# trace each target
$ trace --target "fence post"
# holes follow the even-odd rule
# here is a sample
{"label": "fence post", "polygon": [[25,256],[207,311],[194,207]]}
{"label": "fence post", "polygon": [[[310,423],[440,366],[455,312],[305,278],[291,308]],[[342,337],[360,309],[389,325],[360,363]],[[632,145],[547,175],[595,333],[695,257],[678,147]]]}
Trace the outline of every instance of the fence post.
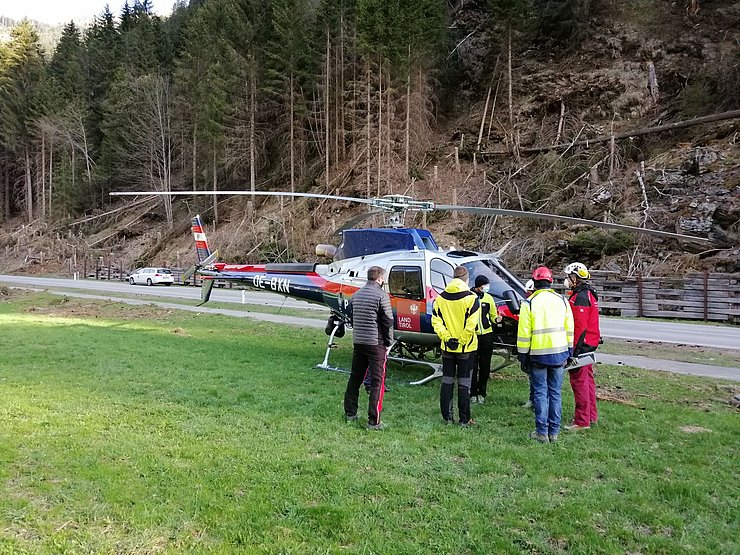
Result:
{"label": "fence post", "polygon": [[643,284],[642,279],[641,272],[638,272],[636,277],[637,281],[638,308],[638,317],[643,317]]}
{"label": "fence post", "polygon": [[86,279],[87,277],[87,269],[86,271],[87,265],[87,257],[86,254],[83,258],[83,279]]}
{"label": "fence post", "polygon": [[703,307],[704,311],[703,314],[705,323],[708,319],[708,276],[709,272],[705,268],[703,275]]}

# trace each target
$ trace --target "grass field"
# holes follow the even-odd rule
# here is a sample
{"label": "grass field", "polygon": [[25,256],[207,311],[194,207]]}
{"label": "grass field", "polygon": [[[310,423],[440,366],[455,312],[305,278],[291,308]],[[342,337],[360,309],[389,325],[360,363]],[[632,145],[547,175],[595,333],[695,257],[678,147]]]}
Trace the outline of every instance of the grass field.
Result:
{"label": "grass field", "polygon": [[[50,294],[10,297],[0,304],[2,358],[0,362],[0,553],[738,553],[738,413],[727,402],[740,388],[724,382],[605,366],[596,379],[605,392],[639,406],[601,402],[601,424],[582,435],[563,435],[557,445],[540,445],[526,439],[533,426],[531,413],[518,406],[527,396],[526,376],[515,370],[493,378],[488,405],[474,407],[475,428],[444,427],[438,412],[438,383],[417,387],[403,385],[426,371],[391,369],[382,433],[343,423],[341,401],[347,375],[312,369],[323,356],[324,337],[321,331],[260,324],[239,319],[61,298]],[[345,342],[335,353],[337,363],[348,364],[351,347]],[[572,413],[572,398],[566,385],[564,415]]]}

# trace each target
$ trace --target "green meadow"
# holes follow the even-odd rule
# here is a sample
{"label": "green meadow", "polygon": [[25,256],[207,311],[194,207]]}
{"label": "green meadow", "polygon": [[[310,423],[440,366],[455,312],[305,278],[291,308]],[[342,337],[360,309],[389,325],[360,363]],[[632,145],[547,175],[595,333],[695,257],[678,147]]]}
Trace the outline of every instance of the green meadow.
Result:
{"label": "green meadow", "polygon": [[[451,554],[524,553],[735,553],[739,552],[738,411],[727,402],[740,390],[737,384],[619,367],[599,366],[596,379],[602,393],[619,402],[600,402],[601,423],[589,432],[561,436],[559,443],[544,446],[527,439],[534,422],[530,411],[519,407],[527,398],[527,378],[515,367],[491,378],[488,404],[473,406],[477,426],[469,429],[442,426],[438,405],[439,381],[418,387],[405,384],[426,374],[425,369],[390,367],[383,419],[388,428],[376,433],[343,421],[342,400],[347,375],[313,368],[323,357],[326,338],[321,330],[263,324],[243,319],[78,300],[44,294],[14,295],[0,302],[0,554],[176,553],[438,553]],[[332,361],[348,367],[352,347],[345,338]],[[564,421],[572,414],[572,393],[564,385]],[[362,410],[368,397],[361,391]]]}

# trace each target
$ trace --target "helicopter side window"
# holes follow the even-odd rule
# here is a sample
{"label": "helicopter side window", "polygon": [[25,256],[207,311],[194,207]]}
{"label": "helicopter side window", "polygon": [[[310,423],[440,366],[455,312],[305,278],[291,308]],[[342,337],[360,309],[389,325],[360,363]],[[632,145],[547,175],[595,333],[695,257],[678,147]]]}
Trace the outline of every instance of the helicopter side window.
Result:
{"label": "helicopter side window", "polygon": [[388,282],[390,296],[402,298],[420,300],[424,298],[421,268],[417,267],[403,266],[395,266],[390,270]]}
{"label": "helicopter side window", "polygon": [[442,293],[445,289],[448,283],[453,279],[454,271],[453,267],[445,261],[436,258],[431,261],[430,269],[431,271],[431,285],[438,293]]}

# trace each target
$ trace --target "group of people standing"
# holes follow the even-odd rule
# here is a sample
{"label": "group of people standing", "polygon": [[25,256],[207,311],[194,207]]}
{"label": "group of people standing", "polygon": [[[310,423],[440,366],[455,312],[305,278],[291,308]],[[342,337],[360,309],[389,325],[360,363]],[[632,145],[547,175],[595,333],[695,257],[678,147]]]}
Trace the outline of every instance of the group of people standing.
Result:
{"label": "group of people standing", "polygon": [[[572,263],[565,270],[568,299],[553,291],[552,271],[543,266],[535,269],[528,285],[528,298],[521,303],[517,339],[518,357],[530,380],[530,400],[535,412],[535,430],[530,437],[544,443],[557,441],[561,419],[561,388],[566,365],[578,355],[595,350],[600,340],[597,294],[590,284],[588,270],[582,263]],[[485,403],[493,349],[493,331],[498,315],[494,299],[488,292],[490,284],[486,275],[478,275],[470,289],[468,269],[459,265],[444,291],[435,299],[431,323],[442,344],[442,382],[440,392],[440,409],[444,424],[454,424],[453,399],[457,385],[458,424],[467,427],[475,424],[471,412],[471,403]],[[375,266],[368,270],[368,283],[352,297],[354,349],[352,367],[344,398],[345,418],[349,421],[357,420],[359,389],[369,375],[368,429],[380,429],[383,425],[380,419],[385,382],[385,364],[393,339],[393,318],[389,296],[382,288],[385,278],[385,269]],[[569,370],[576,405],[573,423],[565,429],[576,431],[588,429],[598,420],[593,367],[586,365]]]}

